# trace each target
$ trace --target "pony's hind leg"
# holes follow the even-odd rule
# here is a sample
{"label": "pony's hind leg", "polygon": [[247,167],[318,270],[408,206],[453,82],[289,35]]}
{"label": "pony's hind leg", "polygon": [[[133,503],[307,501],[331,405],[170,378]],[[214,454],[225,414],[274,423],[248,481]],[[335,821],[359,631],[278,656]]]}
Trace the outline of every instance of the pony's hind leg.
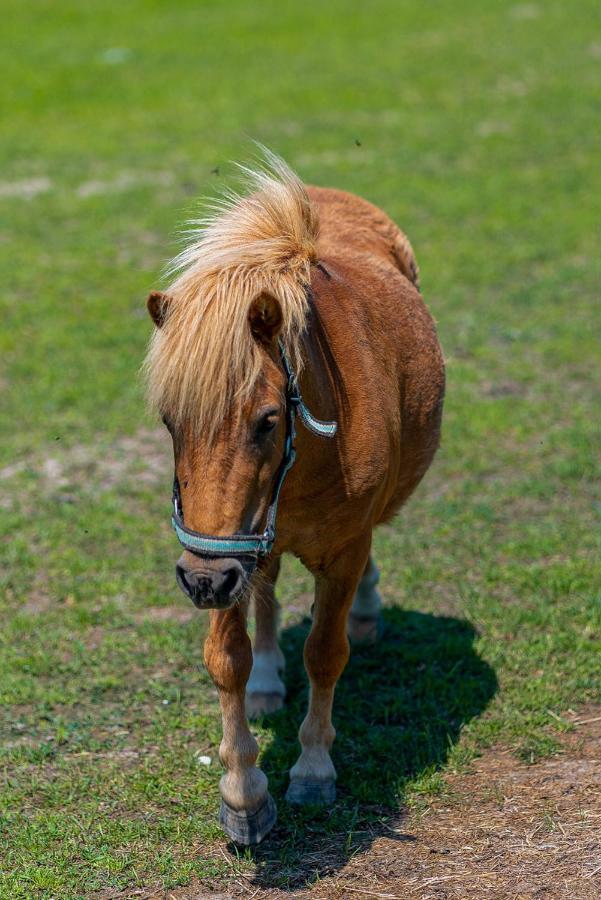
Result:
{"label": "pony's hind leg", "polygon": [[267,777],[255,765],[258,753],[258,746],[248,727],[244,707],[245,689],[252,665],[252,651],[246,628],[246,604],[241,603],[222,611],[211,610],[210,626],[204,652],[206,666],[213,681],[218,688],[222,715],[223,738],[220,747],[220,758],[227,771],[220,780],[221,804],[220,823],[228,835],[237,843],[244,845],[257,844],[271,830],[276,820],[276,809],[267,789]]}
{"label": "pony's hind leg", "polygon": [[356,544],[338,556],[334,569],[316,579],[316,592],[312,628],[305,644],[304,655],[305,665],[310,682],[310,696],[308,713],[300,728],[299,735],[302,753],[290,772],[290,783],[286,796],[289,803],[296,804],[322,803],[327,804],[334,802],[336,773],[329,752],[335,737],[331,714],[335,686],[349,658],[349,644],[346,633],[347,615],[367,559],[368,546]]}
{"label": "pony's hind leg", "polygon": [[279,647],[277,637],[279,613],[279,605],[275,597],[274,589],[281,561],[277,557],[259,575],[253,589],[256,629],[253,651],[253,663],[246,689],[246,710],[249,718],[255,718],[282,708],[286,691],[281,677],[285,664],[284,657]]}
{"label": "pony's hind leg", "polygon": [[380,579],[380,574],[371,554],[370,556],[365,571],[356,591],[348,618],[347,631],[349,639],[353,645],[368,644],[376,642],[380,635],[382,626],[381,613],[382,598],[377,587]]}

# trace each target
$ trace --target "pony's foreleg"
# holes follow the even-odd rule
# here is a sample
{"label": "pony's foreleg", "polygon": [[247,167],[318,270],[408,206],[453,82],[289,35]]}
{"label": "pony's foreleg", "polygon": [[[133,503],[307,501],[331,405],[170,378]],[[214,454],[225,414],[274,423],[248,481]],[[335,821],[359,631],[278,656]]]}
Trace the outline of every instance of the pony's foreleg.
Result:
{"label": "pony's foreleg", "polygon": [[246,708],[248,716],[252,718],[279,710],[283,705],[286,689],[280,676],[285,666],[284,657],[279,647],[277,637],[279,613],[279,605],[275,597],[274,589],[281,561],[276,557],[259,575],[253,589],[256,629],[253,651],[253,662],[249,680],[246,689]]}
{"label": "pony's foreleg", "polygon": [[353,645],[368,644],[374,643],[380,635],[382,626],[381,613],[382,598],[377,587],[380,579],[380,574],[371,554],[370,556],[365,571],[356,591],[348,618],[347,632],[349,639]]}
{"label": "pony's foreleg", "polygon": [[276,821],[276,809],[267,789],[267,777],[255,765],[258,753],[258,746],[248,727],[244,703],[246,685],[252,666],[251,644],[246,630],[246,604],[237,604],[230,609],[210,612],[210,627],[204,650],[205,662],[210,675],[218,689],[222,714],[223,736],[220,748],[220,758],[227,771],[220,780],[221,802],[220,823],[228,835],[237,843],[247,845],[258,843],[269,831]]}
{"label": "pony's foreleg", "polygon": [[364,571],[370,545],[356,544],[338,557],[334,569],[316,579],[316,590],[312,628],[304,648],[305,665],[310,681],[310,696],[308,713],[300,728],[299,737],[302,750],[300,757],[290,772],[290,783],[286,797],[292,804],[324,803],[328,804],[334,802],[336,773],[329,752],[335,737],[331,716],[335,686],[348,660],[349,644],[346,633],[347,617],[358,583]]}

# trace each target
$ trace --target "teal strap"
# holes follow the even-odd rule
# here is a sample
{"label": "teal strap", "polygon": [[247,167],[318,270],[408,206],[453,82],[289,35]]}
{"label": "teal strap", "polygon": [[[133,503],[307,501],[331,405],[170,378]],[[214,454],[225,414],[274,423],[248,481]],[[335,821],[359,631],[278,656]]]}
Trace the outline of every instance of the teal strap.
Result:
{"label": "teal strap", "polygon": [[303,400],[295,373],[292,368],[288,357],[282,342],[280,340],[279,344],[282,361],[288,380],[287,389],[287,402],[291,403],[297,410],[303,422],[308,429],[319,436],[330,438],[336,434],[337,430],[337,423],[334,421],[321,421],[314,417],[308,409]]}
{"label": "teal strap", "polygon": [[259,556],[266,555],[270,552],[273,545],[273,537],[266,532],[261,536],[245,536],[226,538],[219,538],[207,536],[189,530],[182,526],[181,521],[173,515],[172,524],[179,541],[185,548],[198,555],[223,556],[231,556],[240,555]]}
{"label": "teal strap", "polygon": [[298,405],[298,411],[305,426],[314,433],[320,436],[330,438],[336,434],[338,424],[334,421],[321,421],[315,418],[310,412],[301,399]]}

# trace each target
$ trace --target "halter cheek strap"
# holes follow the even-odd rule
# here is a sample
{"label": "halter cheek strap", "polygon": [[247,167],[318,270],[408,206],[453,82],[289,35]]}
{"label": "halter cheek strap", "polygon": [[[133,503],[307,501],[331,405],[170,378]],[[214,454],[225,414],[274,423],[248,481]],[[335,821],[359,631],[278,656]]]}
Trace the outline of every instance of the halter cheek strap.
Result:
{"label": "halter cheek strap", "polygon": [[284,481],[296,458],[294,443],[296,435],[295,424],[297,412],[306,427],[316,435],[332,439],[337,432],[337,422],[323,422],[315,418],[305,406],[299,388],[296,376],[292,368],[284,347],[280,341],[279,347],[282,364],[287,377],[286,392],[286,434],[283,456],[276,477],[269,507],[267,512],[265,529],[262,534],[239,534],[223,537],[217,537],[196,532],[186,527],[184,523],[180,489],[177,475],[174,479],[172,525],[182,546],[199,557],[245,557],[253,568],[256,564],[258,559],[266,556],[271,552],[275,539],[275,528],[279,498]]}
{"label": "halter cheek strap", "polygon": [[310,412],[303,401],[297,379],[286,353],[283,345],[280,341],[279,345],[282,364],[287,377],[287,385],[286,394],[287,406],[292,406],[293,410],[299,414],[304,425],[315,434],[319,436],[330,438],[336,434],[338,424],[334,421],[328,422],[322,422],[314,417]]}

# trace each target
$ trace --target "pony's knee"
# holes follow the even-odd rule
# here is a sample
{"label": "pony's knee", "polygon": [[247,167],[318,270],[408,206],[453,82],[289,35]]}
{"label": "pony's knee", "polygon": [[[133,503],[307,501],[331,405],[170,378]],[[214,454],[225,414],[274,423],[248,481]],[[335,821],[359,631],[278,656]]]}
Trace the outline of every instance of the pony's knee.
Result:
{"label": "pony's knee", "polygon": [[350,653],[349,643],[346,635],[344,631],[337,634],[331,634],[325,639],[321,636],[316,636],[313,632],[309,635],[305,644],[304,653],[305,668],[312,684],[316,684],[322,687],[329,687],[335,684],[342,673],[348,661]]}
{"label": "pony's knee", "polygon": [[206,667],[215,685],[221,690],[231,693],[243,690],[250,676],[253,661],[251,643],[245,628],[233,628],[227,633],[220,633],[215,636],[210,633],[205,643],[204,658]]}

